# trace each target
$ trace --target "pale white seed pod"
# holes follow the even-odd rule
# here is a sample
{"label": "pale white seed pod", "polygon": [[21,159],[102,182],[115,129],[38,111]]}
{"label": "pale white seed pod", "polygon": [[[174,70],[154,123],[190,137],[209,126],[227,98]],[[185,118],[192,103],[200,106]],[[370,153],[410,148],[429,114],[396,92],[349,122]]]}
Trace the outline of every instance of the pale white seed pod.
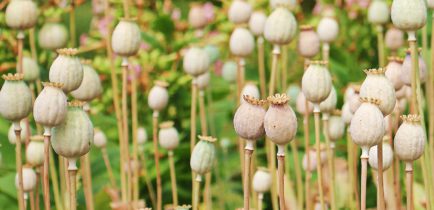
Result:
{"label": "pale white seed pod", "polygon": [[[383,171],[387,170],[392,165],[393,159],[393,151],[391,146],[389,143],[383,142],[382,148],[383,162]],[[378,147],[379,146],[375,145],[371,147],[369,151],[369,165],[376,170],[378,170],[378,154],[377,156]]]}
{"label": "pale white seed pod", "polygon": [[[25,120],[20,120],[21,134],[20,132],[21,143],[25,143],[28,135],[32,135],[28,132],[30,132],[27,127]],[[8,139],[11,144],[15,144],[16,142],[15,127],[12,123],[8,131]]]}
{"label": "pale white seed pod", "polygon": [[353,96],[357,94],[356,87],[355,89],[354,85],[350,85],[345,89],[344,96],[344,102],[348,102],[351,98]]}
{"label": "pale white seed pod", "polygon": [[140,162],[138,161],[136,161],[132,159],[128,160],[130,161],[125,161],[124,168],[124,170],[126,173],[131,172],[129,173],[134,173],[136,171],[141,169],[141,167],[142,167]]}
{"label": "pale white seed pod", "polygon": [[147,138],[147,133],[145,128],[143,127],[139,127],[137,131],[137,140],[139,145],[142,145],[146,142],[148,137]]}
{"label": "pale white seed pod", "polygon": [[279,7],[274,10],[267,19],[265,23],[264,30],[264,36],[266,40],[275,45],[283,45],[287,44],[292,41],[296,34],[297,28],[297,23],[295,18],[293,14],[289,10],[285,8]]}
{"label": "pale white seed pod", "polygon": [[291,9],[295,7],[297,5],[297,1],[293,0],[272,0],[268,1],[270,2],[270,7],[273,9],[275,9],[279,7],[283,7]]}
{"label": "pale white seed pod", "polygon": [[31,137],[31,140],[27,146],[25,154],[27,163],[28,163],[33,166],[36,167],[42,166],[44,161],[44,152],[45,154],[44,147],[44,140],[43,136],[35,136]]}
{"label": "pale white seed pod", "polygon": [[393,85],[395,90],[399,90],[404,84],[401,79],[402,69],[402,64],[403,60],[397,57],[390,57],[389,59],[389,63],[387,64],[386,69],[385,76],[391,81]]}
{"label": "pale white seed pod", "polygon": [[167,150],[173,150],[177,148],[179,144],[179,135],[177,130],[174,126],[173,128],[174,123],[170,121],[168,121],[160,124],[160,127],[158,135],[159,143],[161,147]]}
{"label": "pale white seed pod", "polygon": [[230,50],[233,55],[241,57],[245,57],[249,55],[253,52],[255,41],[254,43],[254,38],[250,31],[245,28],[239,27],[238,27],[231,34],[229,43],[230,45]]}
{"label": "pale white seed pod", "polygon": [[193,47],[189,49],[188,49],[183,59],[183,67],[185,72],[190,75],[194,77],[196,77],[204,73],[208,70],[210,64],[209,59],[209,57],[206,51],[201,48]]}
{"label": "pale white seed pod", "polygon": [[[245,103],[241,103],[237,109],[234,116],[233,123],[236,133],[242,138],[249,141],[253,141],[257,140],[261,138],[265,135],[264,124],[264,118],[266,111],[263,106],[267,101],[259,100],[249,95],[243,95]],[[252,147],[248,149],[253,149]]]}
{"label": "pale white seed pod", "polygon": [[[26,192],[31,192],[35,187],[38,180],[37,179],[35,171],[29,166],[26,166],[22,168],[23,187],[23,191]],[[18,188],[19,183],[18,174],[16,174],[15,179],[15,186]],[[13,0],[15,1],[17,0]]]}
{"label": "pale white seed pod", "polygon": [[400,160],[409,162],[414,161],[421,157],[424,151],[426,140],[426,136],[425,131],[421,124],[420,120],[420,116],[412,115],[402,116],[403,121],[404,121],[398,129],[395,136],[394,141],[394,149],[395,153]]}
{"label": "pale white seed pod", "polygon": [[103,131],[98,129],[97,128],[94,132],[93,144],[98,148],[102,148],[106,147],[107,142],[107,138]]}
{"label": "pale white seed pod", "polygon": [[63,122],[66,117],[67,111],[67,98],[63,91],[61,90],[62,84],[58,83],[44,83],[44,88],[41,92],[37,97],[34,103],[33,114],[34,118],[37,123],[47,127],[53,127],[58,125]]}
{"label": "pale white seed pod", "polygon": [[236,80],[237,76],[237,66],[236,62],[232,61],[226,61],[223,66],[222,71],[222,75],[223,79],[227,81],[228,82],[232,83]]}
{"label": "pale white seed pod", "polygon": [[[276,94],[273,96],[271,96],[267,99],[271,105],[270,106],[267,111],[264,118],[264,124],[265,132],[268,138],[273,142],[279,146],[283,146],[285,145],[294,139],[297,129],[297,119],[295,114],[291,107],[287,104],[290,99],[284,94]],[[281,153],[280,148],[278,154],[282,154]]]}
{"label": "pale white seed pod", "polygon": [[41,48],[49,50],[54,50],[59,49],[65,47],[68,41],[68,32],[65,26],[57,22],[53,22],[47,21],[49,22],[45,23],[39,31],[38,36],[38,43]]}
{"label": "pale white seed pod", "polygon": [[188,20],[189,24],[192,28],[199,29],[205,27],[207,23],[207,20],[206,15],[201,4],[192,4],[188,14]]}
{"label": "pale white seed pod", "polygon": [[62,89],[66,94],[78,88],[82,82],[83,78],[83,67],[80,62],[80,60],[74,55],[77,53],[77,49],[66,48],[57,50],[58,56],[53,62],[50,68],[49,76],[50,82],[63,83]]}
{"label": "pale white seed pod", "polygon": [[244,0],[234,0],[231,5],[228,11],[228,17],[230,21],[236,24],[238,24],[247,23],[252,13],[252,7],[250,3]]}
{"label": "pale white seed pod", "polygon": [[385,75],[385,68],[380,68],[378,69],[374,69],[364,70],[367,76],[361,86],[360,93],[360,97],[375,98],[380,100],[379,107],[385,117],[392,112],[396,103],[395,89],[392,83]]}
{"label": "pale white seed pod", "polygon": [[269,191],[271,187],[272,181],[272,177],[267,168],[259,167],[257,171],[255,173],[252,180],[252,184],[253,190],[257,193],[265,193]]}
{"label": "pale white seed pod", "polygon": [[40,70],[38,65],[36,61],[30,57],[26,56],[23,56],[23,67],[24,81],[30,82],[34,82],[38,79],[40,78]]}
{"label": "pale white seed pod", "polygon": [[394,27],[390,27],[386,32],[385,37],[385,46],[391,50],[393,50],[395,51],[402,47],[404,44],[404,32]]}
{"label": "pale white seed pod", "polygon": [[240,97],[240,104],[245,103],[245,101],[243,97],[243,95],[248,95],[254,98],[260,99],[260,92],[258,86],[256,84],[249,82],[247,82],[244,86],[241,92]]}
{"label": "pale white seed pod", "polygon": [[332,85],[332,88],[329,95],[325,100],[320,103],[320,108],[321,112],[326,113],[330,113],[336,109],[337,99],[337,94],[335,89]]}
{"label": "pale white seed pod", "polygon": [[297,50],[300,55],[306,58],[311,58],[318,54],[320,50],[320,45],[321,45],[319,37],[312,26],[308,25],[303,25],[305,26],[300,26],[300,31],[299,38],[297,44]]}
{"label": "pale white seed pod", "polygon": [[328,43],[332,42],[336,40],[339,34],[339,25],[336,19],[326,16],[327,17],[323,17],[318,24],[317,28],[317,32],[321,41],[327,43]]}
{"label": "pale white seed pod", "polygon": [[345,133],[345,123],[341,116],[339,115],[334,115],[336,114],[329,116],[329,125],[328,129],[329,137],[332,142],[335,142],[343,137]]}
{"label": "pale white seed pod", "polygon": [[26,84],[23,80],[23,74],[9,74],[7,75],[3,75],[2,77],[5,81],[0,91],[0,115],[7,120],[14,122],[17,122],[26,117],[30,114],[32,107],[32,96],[30,88]]}
{"label": "pale white seed pod", "polygon": [[349,107],[351,112],[352,113],[354,114],[360,106],[361,104],[360,98],[359,94],[355,94],[355,96],[354,94],[352,98],[351,96],[351,98],[348,103],[349,103]]}
{"label": "pale white seed pod", "polygon": [[84,66],[83,64],[83,79],[81,85],[75,90],[71,92],[71,94],[75,99],[88,102],[98,97],[102,94],[103,90],[102,89],[102,85],[98,74],[95,70],[94,68],[89,65],[85,64]]}
{"label": "pale white seed pod", "polygon": [[385,130],[385,125],[383,115],[378,107],[379,100],[371,98],[360,98],[363,102],[359,109],[355,112],[350,125],[350,132],[353,142],[361,147],[366,151],[372,146],[382,142]]}
{"label": "pale white seed pod", "polygon": [[[308,152],[303,155],[302,164],[302,166],[305,171],[309,171],[312,172],[317,170],[317,150],[315,149],[310,149]],[[325,164],[327,160],[327,156],[326,149],[324,146],[325,145],[321,145],[320,153],[321,165]],[[309,156],[309,165],[308,162],[308,157],[306,156]]]}
{"label": "pale white seed pod", "polygon": [[140,47],[141,38],[141,34],[140,29],[137,23],[133,20],[126,19],[122,19],[116,26],[113,31],[111,44],[113,51],[117,54],[121,56],[127,57],[135,55],[138,51]]}
{"label": "pale white seed pod", "polygon": [[253,35],[258,36],[263,36],[265,24],[267,17],[265,13],[261,11],[256,11],[252,13],[252,14],[249,21],[249,28]]}
{"label": "pale white seed pod", "polygon": [[427,6],[431,9],[433,9],[434,7],[434,0],[427,0]]}
{"label": "pale white seed pod", "polygon": [[319,103],[326,99],[329,95],[331,91],[332,87],[332,81],[331,76],[328,70],[325,65],[325,62],[320,61],[316,62],[312,62],[309,66],[305,71],[302,78],[302,91],[305,96],[307,100],[311,101],[313,103]]}
{"label": "pale white seed pod", "polygon": [[70,102],[68,108],[67,115],[65,121],[59,125],[53,128],[52,133],[51,144],[54,150],[57,154],[62,156],[66,158],[76,159],[84,155],[89,152],[94,136],[94,129],[92,123],[89,118],[87,114],[83,111],[82,107],[82,102]]}
{"label": "pale white seed pod", "polygon": [[190,164],[192,171],[193,171],[199,175],[203,175],[207,173],[212,169],[213,163],[215,159],[215,149],[214,142],[218,139],[208,136],[199,136],[200,141],[196,144],[193,150],[191,155]]}
{"label": "pale white seed pod", "polygon": [[381,25],[386,24],[389,20],[390,14],[390,10],[389,6],[385,0],[375,0],[371,2],[368,9],[368,21],[373,24],[377,25]]}
{"label": "pale white seed pod", "polygon": [[342,117],[343,121],[347,124],[350,124],[351,120],[353,116],[353,112],[351,112],[350,105],[347,101],[346,104],[345,102],[342,108]]}
{"label": "pale white seed pod", "polygon": [[38,10],[37,6],[33,1],[29,0],[14,0],[10,1],[6,9],[5,14],[5,20],[7,25],[12,28],[18,30],[23,30],[31,28],[36,25],[38,16]]}
{"label": "pale white seed pod", "polygon": [[[400,78],[403,83],[408,86],[411,86],[412,71],[411,56],[409,52],[407,52],[403,62],[402,65],[402,69],[401,73]],[[419,79],[422,85],[425,82],[427,78],[427,70],[425,61],[424,61],[422,56],[421,56],[419,52]]]}
{"label": "pale white seed pod", "polygon": [[427,9],[424,0],[395,0],[392,2],[391,13],[391,18],[394,25],[399,29],[406,31],[415,31],[423,27],[426,23],[427,13]]}
{"label": "pale white seed pod", "polygon": [[409,86],[403,85],[400,89],[396,90],[396,94],[395,92],[397,99],[402,99],[406,97],[407,87]]}
{"label": "pale white seed pod", "polygon": [[210,80],[211,79],[210,72],[208,71],[203,74],[198,76],[196,80],[197,88],[198,86],[199,90],[204,90],[209,86]]}
{"label": "pale white seed pod", "polygon": [[155,81],[153,86],[150,91],[148,97],[148,104],[151,109],[155,111],[160,111],[167,107],[169,96],[167,89],[168,85],[168,83],[161,81]]}
{"label": "pale white seed pod", "polygon": [[[305,114],[306,108],[306,99],[303,93],[304,92],[300,92],[297,97],[296,102],[296,111],[300,114]],[[313,104],[311,102],[307,101],[307,107],[308,113],[312,113],[313,111]]]}

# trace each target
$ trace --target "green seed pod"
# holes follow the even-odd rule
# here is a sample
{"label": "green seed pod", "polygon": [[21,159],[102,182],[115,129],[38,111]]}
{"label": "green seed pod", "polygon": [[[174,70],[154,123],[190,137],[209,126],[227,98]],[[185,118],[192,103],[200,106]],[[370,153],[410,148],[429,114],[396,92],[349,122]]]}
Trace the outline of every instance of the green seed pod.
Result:
{"label": "green seed pod", "polygon": [[329,118],[329,137],[333,144],[335,142],[343,137],[345,132],[345,123],[342,118],[341,116],[341,112],[339,110],[335,110]]}
{"label": "green seed pod", "polygon": [[26,117],[30,114],[32,107],[32,100],[31,91],[28,87],[23,80],[23,74],[9,74],[7,75],[3,75],[2,77],[5,81],[0,91],[0,115],[6,119],[13,122],[18,122]]}
{"label": "green seed pod", "polygon": [[60,19],[54,19],[50,20],[47,20],[47,21],[42,27],[39,31],[38,36],[38,42],[40,47],[44,49],[50,50],[54,50],[59,49],[65,47],[68,41],[68,31],[64,25],[60,23]]}
{"label": "green seed pod", "polygon": [[[23,191],[26,192],[31,192],[35,187],[38,180],[37,180],[35,171],[29,165],[25,165],[22,169],[23,181]],[[18,189],[18,174],[16,174],[15,179],[15,185]]]}
{"label": "green seed pod", "polygon": [[6,24],[10,27],[17,30],[23,30],[31,28],[35,25],[36,25],[38,17],[38,10],[37,6],[33,1],[29,0],[11,0],[6,9],[5,14]]}
{"label": "green seed pod", "polygon": [[232,61],[226,61],[223,66],[222,71],[222,75],[223,79],[230,83],[232,83],[236,80],[237,74],[237,66],[236,62]]}
{"label": "green seed pod", "polygon": [[242,0],[234,0],[230,6],[230,7],[228,11],[228,17],[230,21],[236,24],[240,24],[247,23],[249,20],[252,13],[252,6],[248,1]]}
{"label": "green seed pod", "polygon": [[[383,171],[386,171],[392,165],[393,161],[393,151],[391,145],[385,141],[384,140],[382,144],[383,167]],[[378,150],[378,146],[376,145],[375,145],[369,149],[369,165],[376,170],[378,170],[378,153],[377,155]]]}
{"label": "green seed pod", "polygon": [[188,49],[183,59],[183,64],[184,72],[194,77],[196,77],[204,73],[208,70],[210,62],[209,59],[208,55],[206,51],[200,48],[195,47],[191,47],[193,48]]}
{"label": "green seed pod", "polygon": [[386,1],[384,0],[375,0],[371,2],[368,9],[368,21],[373,24],[380,25],[386,24],[389,20],[390,14],[390,8]]}
{"label": "green seed pod", "polygon": [[295,18],[293,14],[286,8],[278,7],[269,15],[265,23],[264,30],[264,36],[268,41],[274,45],[284,45],[290,43],[296,34],[297,28],[297,23]]}
{"label": "green seed pod", "polygon": [[329,95],[325,100],[320,103],[320,108],[321,112],[326,113],[330,113],[335,110],[337,102],[337,94],[335,89],[332,85],[332,87],[331,91]]}
{"label": "green seed pod", "polygon": [[111,44],[114,52],[119,55],[126,57],[135,55],[138,51],[140,47],[141,38],[141,34],[140,29],[138,25],[135,20],[131,19],[122,19],[116,26],[113,31]]}
{"label": "green seed pod", "polygon": [[215,157],[215,148],[214,143],[217,139],[210,136],[199,136],[200,141],[196,144],[192,152],[190,161],[190,165],[192,170],[199,175],[195,180],[200,181],[200,176],[205,174],[210,171],[213,165]]}
{"label": "green seed pod", "polygon": [[38,65],[36,61],[30,57],[26,56],[23,56],[23,67],[24,81],[31,82],[33,82],[40,78],[40,70]]}
{"label": "green seed pod", "polygon": [[[21,138],[21,143],[25,143],[28,135],[31,135],[28,130],[26,125],[25,120],[21,120],[20,122],[21,132],[20,134]],[[8,139],[11,144],[15,144],[16,143],[15,126],[16,125],[12,124],[11,125],[8,132]]]}
{"label": "green seed pod", "polygon": [[98,148],[102,148],[106,147],[107,142],[107,138],[105,134],[99,129],[95,129],[94,134],[93,144]]}
{"label": "green seed pod", "polygon": [[177,148],[179,144],[179,136],[178,132],[174,126],[173,128],[174,123],[172,121],[168,121],[160,124],[160,129],[158,135],[159,143],[162,148],[169,150],[173,150]]}
{"label": "green seed pod", "polygon": [[26,162],[35,167],[42,166],[44,161],[44,137],[42,136],[32,136],[30,140],[31,140],[26,149]]}
{"label": "green seed pod", "polygon": [[255,173],[252,180],[252,186],[254,191],[258,193],[262,193],[262,194],[267,192],[270,190],[272,183],[272,177],[267,168],[262,167],[258,167],[258,169]]}
{"label": "green seed pod", "polygon": [[391,13],[391,18],[394,25],[399,29],[406,31],[415,31],[421,28],[426,24],[427,14],[427,9],[424,0],[395,0],[392,2]]}
{"label": "green seed pod", "polygon": [[245,28],[241,27],[237,27],[232,33],[230,37],[229,45],[231,53],[236,56],[242,57],[246,57],[250,55],[253,52],[255,44],[254,38],[250,31]]}
{"label": "green seed pod", "polygon": [[82,82],[83,78],[83,68],[78,58],[76,57],[77,49],[69,48],[66,48],[57,50],[58,56],[53,62],[50,68],[49,77],[50,82],[62,83],[63,85],[62,89],[66,94],[78,88]]}
{"label": "green seed pod", "polygon": [[34,105],[33,112],[34,118],[37,123],[49,128],[56,126],[63,122],[66,117],[67,111],[67,98],[65,94],[60,88],[64,85],[60,83],[43,83],[44,88],[35,100]]}
{"label": "green seed pod", "polygon": [[93,67],[88,64],[90,63],[87,63],[83,65],[83,79],[80,86],[75,90],[71,92],[71,94],[75,99],[88,102],[96,98],[101,95],[103,91],[102,88],[101,82],[98,74]]}

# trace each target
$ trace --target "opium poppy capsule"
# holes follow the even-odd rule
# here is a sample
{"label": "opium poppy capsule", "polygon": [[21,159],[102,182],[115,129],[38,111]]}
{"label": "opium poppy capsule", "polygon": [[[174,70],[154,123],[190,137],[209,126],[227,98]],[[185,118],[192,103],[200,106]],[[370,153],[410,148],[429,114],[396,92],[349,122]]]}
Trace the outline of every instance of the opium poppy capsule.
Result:
{"label": "opium poppy capsule", "polygon": [[249,21],[249,28],[253,35],[258,36],[263,36],[265,24],[267,17],[264,12],[260,11],[256,11],[252,13],[252,14]]}
{"label": "opium poppy capsule", "polygon": [[61,83],[63,84],[62,89],[66,94],[76,89],[81,85],[83,78],[83,67],[80,61],[76,56],[78,50],[73,48],[66,48],[64,49],[58,49],[57,51],[58,55],[50,67],[49,78],[51,82]]}
{"label": "opium poppy capsule", "polygon": [[297,23],[295,18],[293,14],[286,8],[278,7],[268,17],[265,23],[264,32],[264,36],[266,40],[275,45],[283,45],[287,44],[292,41],[296,34],[297,28]]}
{"label": "opium poppy capsule", "polygon": [[233,55],[241,57],[245,57],[249,55],[253,52],[255,44],[253,35],[252,35],[250,31],[245,28],[239,27],[232,32],[232,33],[229,40],[230,50]]}
{"label": "opium poppy capsule", "polygon": [[251,4],[247,1],[243,0],[233,0],[231,4],[228,11],[228,17],[230,21],[236,24],[238,24],[247,23],[249,20],[252,13],[252,8]]}
{"label": "opium poppy capsule", "polygon": [[125,18],[120,20],[113,30],[111,44],[114,52],[119,55],[126,57],[136,55],[140,47],[141,38],[141,34],[140,29],[137,23],[134,19],[127,19]]}
{"label": "opium poppy capsule", "polygon": [[5,12],[5,20],[7,25],[12,28],[16,30],[23,30],[31,28],[36,25],[38,18],[38,14],[39,12],[37,6],[33,1],[29,0],[12,0],[8,5]]}
{"label": "opium poppy capsule", "polygon": [[61,19],[48,19],[46,22],[39,31],[38,36],[38,43],[41,48],[49,50],[54,50],[59,49],[65,47],[68,41],[68,31],[64,25],[60,23]]}
{"label": "opium poppy capsule", "polygon": [[197,181],[201,181],[201,176],[209,172],[211,169],[213,165],[215,157],[215,147],[214,142],[218,140],[217,139],[210,136],[199,136],[200,141],[196,144],[192,152],[190,162],[191,169],[200,176],[195,177]]}
{"label": "opium poppy capsule", "polygon": [[427,9],[424,0],[393,0],[391,8],[391,18],[394,25],[399,29],[406,31],[415,31],[421,28],[426,24],[427,14]]}
{"label": "opium poppy capsule", "polygon": [[190,48],[189,48],[184,56],[183,60],[183,64],[184,72],[194,77],[196,77],[204,73],[208,70],[210,61],[209,62],[209,57],[206,51],[201,48],[194,47]]}
{"label": "opium poppy capsule", "polygon": [[306,58],[311,58],[318,54],[320,50],[320,48],[321,42],[318,35],[314,29],[314,27],[310,25],[303,25],[301,26],[300,27],[300,31],[299,38],[297,44],[297,50],[300,55]]}
{"label": "opium poppy capsule", "polygon": [[398,129],[394,139],[394,149],[395,153],[400,160],[407,162],[411,162],[416,160],[421,157],[424,151],[426,140],[426,134],[424,129],[420,121],[420,116],[416,115],[405,115],[401,117],[403,121],[401,125]]}

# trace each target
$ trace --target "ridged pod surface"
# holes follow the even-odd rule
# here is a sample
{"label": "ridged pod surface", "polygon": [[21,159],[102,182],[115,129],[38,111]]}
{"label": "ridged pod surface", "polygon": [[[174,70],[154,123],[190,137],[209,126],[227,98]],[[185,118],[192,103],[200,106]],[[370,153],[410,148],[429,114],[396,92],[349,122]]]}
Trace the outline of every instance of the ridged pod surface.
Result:
{"label": "ridged pod surface", "polygon": [[79,59],[75,56],[78,49],[66,48],[57,50],[58,56],[53,62],[50,68],[49,77],[50,82],[63,83],[62,89],[66,94],[78,88],[82,82],[83,78],[83,68],[81,63]]}
{"label": "ridged pod surface", "polygon": [[402,47],[404,44],[404,32],[399,29],[395,28],[396,27],[391,27],[386,31],[385,38],[385,46],[391,50],[395,50],[395,51]]}
{"label": "ridged pod surface", "polygon": [[35,167],[42,166],[44,161],[44,147],[43,136],[35,136],[31,138],[31,140],[27,146],[25,154],[27,163],[28,163]]}
{"label": "ridged pod surface", "polygon": [[155,111],[160,111],[166,107],[168,103],[169,97],[168,90],[167,92],[168,83],[161,81],[156,81],[154,85],[151,89],[148,96],[148,104],[151,109]]}
{"label": "ridged pod surface", "polygon": [[330,140],[334,142],[340,139],[344,136],[345,132],[345,123],[342,118],[341,115],[336,113],[337,114],[332,114],[329,118],[329,136]]}
{"label": "ridged pod surface", "polygon": [[336,19],[335,18],[326,16],[327,17],[323,17],[318,24],[317,28],[317,32],[321,41],[327,43],[334,42],[332,41],[336,40],[339,34],[339,25]]}
{"label": "ridged pod surface", "polygon": [[[406,55],[402,64],[402,70],[400,76],[401,81],[406,85],[409,86],[411,86],[412,70],[411,57],[410,52],[407,51]],[[422,85],[425,82],[427,78],[427,69],[425,61],[424,62],[423,57],[419,52],[419,79]]]}
{"label": "ridged pod surface", "polygon": [[320,50],[321,42],[318,35],[315,31],[313,27],[308,25],[303,25],[305,26],[300,26],[300,31],[299,38],[297,44],[297,50],[300,55],[306,58],[311,58],[318,54]]}
{"label": "ridged pod surface", "polygon": [[214,143],[216,140],[215,138],[208,136],[199,136],[200,140],[195,146],[192,152],[190,162],[191,169],[196,173],[200,175],[203,175],[210,171],[213,165],[213,163],[215,159],[215,147]]}
{"label": "ridged pod surface", "polygon": [[241,57],[245,57],[249,55],[253,52],[255,44],[253,35],[252,35],[250,31],[245,28],[239,27],[232,32],[232,33],[229,40],[230,50],[233,55]]}
{"label": "ridged pod surface", "polygon": [[257,193],[265,193],[269,191],[271,187],[272,181],[272,177],[267,168],[265,168],[259,167],[255,173],[252,180],[252,184],[253,190]]}
{"label": "ridged pod surface", "polygon": [[321,112],[326,113],[330,113],[336,109],[337,99],[337,94],[335,89],[332,85],[332,88],[329,95],[325,100],[320,103],[320,108]]}
{"label": "ridged pod surface", "polygon": [[391,81],[393,85],[395,90],[399,90],[404,84],[401,79],[402,69],[402,64],[403,60],[397,57],[390,57],[387,65],[386,68],[385,76]]}
{"label": "ridged pod surface", "polygon": [[71,92],[71,95],[76,99],[82,101],[90,101],[96,98],[102,94],[103,90],[99,75],[98,74],[93,67],[87,64],[83,64],[83,79],[81,85],[75,90]]}
{"label": "ridged pod surface", "polygon": [[179,136],[178,132],[175,127],[173,127],[174,122],[168,121],[160,124],[160,127],[158,135],[159,143],[162,148],[169,150],[173,150],[177,148],[179,144]]}
{"label": "ridged pod surface", "polygon": [[7,75],[3,75],[2,77],[5,81],[0,91],[0,115],[7,120],[14,122],[17,122],[23,119],[29,115],[32,109],[32,96],[30,88],[26,84],[23,80],[23,74],[9,74]]}
{"label": "ridged pod surface", "polygon": [[292,41],[296,34],[297,28],[297,23],[295,18],[293,14],[287,9],[282,7],[278,7],[273,11],[267,19],[265,23],[264,30],[264,37],[271,43],[275,45],[283,45],[287,44]]}
{"label": "ridged pod surface", "polygon": [[67,43],[68,39],[68,32],[65,26],[59,23],[55,22],[46,22],[39,31],[38,36],[38,43],[41,48],[49,50],[54,50],[65,47]]}
{"label": "ridged pod surface", "polygon": [[40,78],[40,70],[38,65],[36,61],[32,58],[27,56],[23,56],[23,67],[24,81],[30,82],[34,82],[38,79]]}
{"label": "ridged pod surface", "polygon": [[23,30],[28,29],[36,25],[38,18],[38,14],[39,12],[37,6],[33,1],[29,0],[12,0],[8,5],[5,12],[5,20],[7,25],[12,28],[18,30]]}
{"label": "ridged pod surface", "polygon": [[[389,143],[383,142],[382,148],[383,164],[383,171],[387,170],[392,165],[393,159],[393,151],[391,146]],[[377,156],[378,147],[379,146],[375,145],[371,147],[369,151],[369,165],[376,170],[378,170],[378,154]]]}
{"label": "ridged pod surface", "polygon": [[250,3],[244,0],[234,0],[231,5],[228,11],[228,17],[230,21],[236,24],[238,24],[247,23],[249,20],[252,13],[252,7]]}
{"label": "ridged pod surface", "polygon": [[406,31],[415,31],[421,28],[426,24],[427,14],[427,9],[424,0],[395,0],[392,2],[391,13],[391,18],[394,25],[399,29]]}
{"label": "ridged pod surface", "polygon": [[258,36],[262,36],[264,32],[265,23],[267,18],[266,14],[264,12],[260,11],[256,11],[254,12],[253,12],[249,20],[249,28],[253,35]]}
{"label": "ridged pod surface", "polygon": [[372,24],[381,25],[385,24],[389,21],[390,13],[390,8],[386,1],[384,0],[375,0],[371,2],[368,9],[368,21],[372,23]]}
{"label": "ridged pod surface", "polygon": [[193,47],[189,49],[188,49],[183,59],[183,67],[185,72],[190,75],[194,77],[196,77],[204,73],[208,70],[210,62],[209,63],[209,58],[207,52],[201,48]]}
{"label": "ridged pod surface", "polygon": [[67,98],[63,91],[61,90],[62,84],[56,83],[44,83],[44,88],[41,92],[37,97],[34,103],[33,113],[35,121],[39,124],[48,127],[53,127],[58,125],[64,121],[66,117],[67,109]]}
{"label": "ridged pod surface", "polygon": [[311,101],[313,103],[319,103],[326,99],[329,95],[331,91],[332,87],[332,81],[331,76],[328,70],[325,66],[325,62],[320,61],[316,62],[312,62],[309,66],[305,71],[302,78],[302,91],[305,96],[307,100]]}
{"label": "ridged pod surface", "polygon": [[277,95],[267,97],[270,104],[270,106],[267,111],[264,118],[264,124],[265,132],[268,138],[273,142],[278,145],[285,145],[294,139],[297,129],[297,119],[295,114],[291,107],[287,104],[289,99],[286,94],[275,94]]}
{"label": "ridged pod surface", "polygon": [[402,116],[403,121],[404,121],[398,129],[395,136],[394,141],[394,149],[395,153],[400,160],[405,161],[414,161],[421,157],[424,151],[425,144],[427,139],[425,131],[421,124],[420,120],[420,116],[412,115],[408,115],[406,116]]}
{"label": "ridged pod surface", "polygon": [[121,56],[125,56],[126,57],[135,55],[138,51],[140,47],[141,38],[141,34],[140,29],[138,25],[135,20],[127,19],[122,19],[116,26],[113,31],[111,43],[113,51],[117,54]]}
{"label": "ridged pod surface", "polygon": [[236,111],[234,116],[233,123],[236,133],[242,138],[248,140],[257,140],[261,138],[265,135],[264,124],[264,118],[266,111],[263,106],[266,102],[262,100],[259,100],[249,95],[243,95],[245,103],[241,103],[241,104]]}

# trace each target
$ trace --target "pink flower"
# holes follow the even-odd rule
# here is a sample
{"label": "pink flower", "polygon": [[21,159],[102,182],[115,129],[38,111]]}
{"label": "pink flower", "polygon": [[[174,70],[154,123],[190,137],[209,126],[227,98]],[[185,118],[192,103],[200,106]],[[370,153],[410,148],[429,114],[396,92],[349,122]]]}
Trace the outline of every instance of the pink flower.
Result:
{"label": "pink flower", "polygon": [[358,3],[361,8],[366,9],[367,9],[370,3],[370,0],[358,0]]}
{"label": "pink flower", "polygon": [[146,51],[150,49],[151,48],[149,44],[145,42],[141,42],[140,45],[140,49],[142,49]]}
{"label": "pink flower", "polygon": [[174,8],[171,14],[171,19],[175,21],[178,20],[180,20],[181,16],[181,10],[178,8]]}
{"label": "pink flower", "polygon": [[109,17],[105,17],[99,20],[97,24],[97,26],[98,30],[103,37],[108,36],[109,30],[108,32],[108,27],[110,23],[111,23],[113,18],[110,15]]}
{"label": "pink flower", "polygon": [[217,76],[221,76],[222,75],[222,71],[223,63],[221,60],[217,60],[214,65],[214,69],[215,73]]}
{"label": "pink flower", "polygon": [[80,45],[82,46],[87,44],[88,39],[88,35],[86,34],[81,34],[80,37]]}
{"label": "pink flower", "polygon": [[215,16],[214,5],[212,3],[208,2],[204,4],[203,7],[202,6],[205,15],[205,19],[206,18],[208,22],[212,22],[214,20]]}
{"label": "pink flower", "polygon": [[313,9],[313,11],[312,13],[315,15],[320,15],[322,10],[323,10],[323,5],[321,5],[321,4],[318,0]]}

